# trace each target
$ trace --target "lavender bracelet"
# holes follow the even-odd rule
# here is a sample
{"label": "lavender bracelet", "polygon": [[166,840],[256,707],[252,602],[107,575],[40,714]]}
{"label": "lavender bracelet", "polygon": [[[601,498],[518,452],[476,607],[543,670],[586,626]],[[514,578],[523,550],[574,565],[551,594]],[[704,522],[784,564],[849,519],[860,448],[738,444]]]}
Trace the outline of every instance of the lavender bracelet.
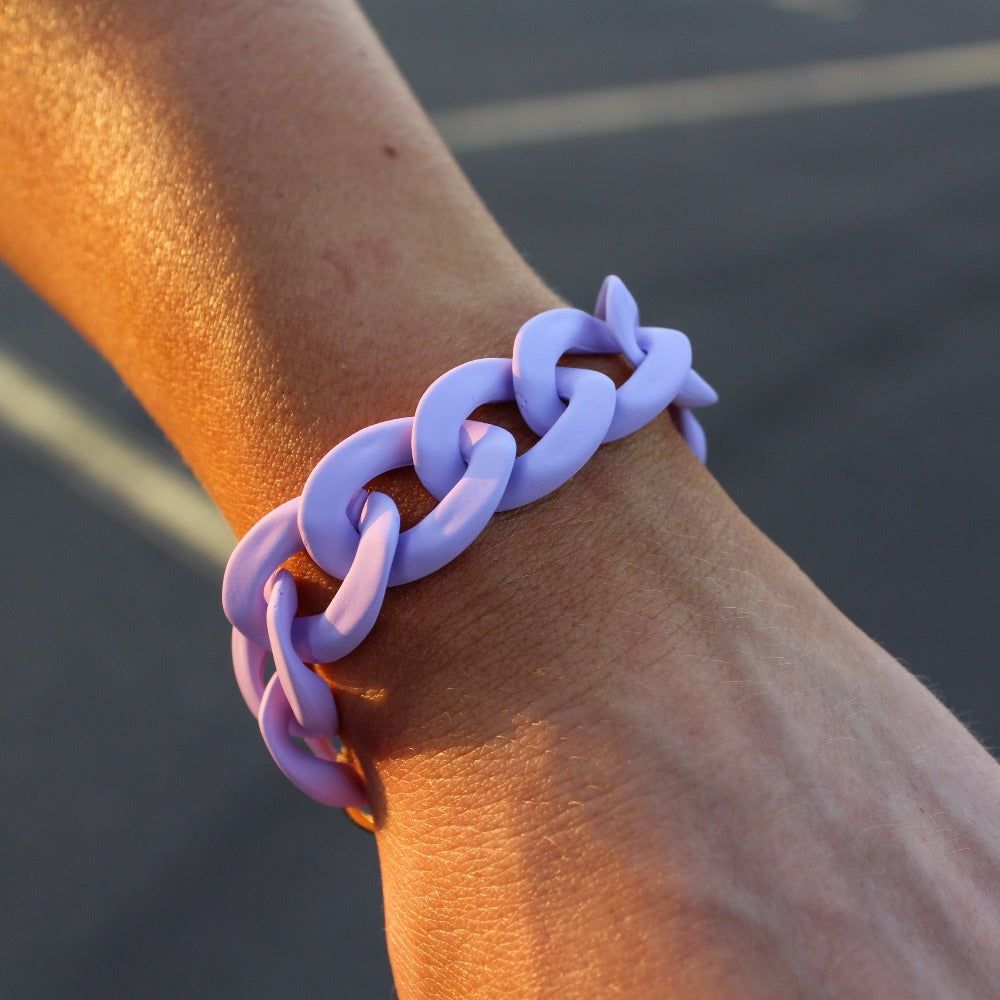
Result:
{"label": "lavender bracelet", "polygon": [[[633,433],[672,404],[683,438],[704,463],[706,438],[691,409],[715,403],[717,394],[692,368],[688,337],[675,330],[639,326],[638,306],[620,279],[610,275],[602,285],[594,315],[567,308],[549,310],[525,322],[515,340],[512,360],[493,358],[471,361],[444,374],[425,391],[414,416],[386,421],[358,431],[331,450],[312,471],[301,494],[263,517],[236,546],[226,569],[222,596],[225,613],[233,625],[232,657],[239,688],[278,767],[300,788],[322,804],[345,808],[363,827],[372,828],[363,782],[340,746],[337,708],[330,685],[305,664],[334,662],[349,654],[367,637],[379,613],[386,587],[414,581],[446,565],[472,543],[495,512],[521,506],[551,493],[576,473],[602,443]],[[439,504],[421,521],[401,534],[399,512],[389,496],[363,490],[366,483],[388,470],[410,466]],[[323,570],[343,582],[324,613],[298,617],[295,582],[281,564],[304,549]],[[523,418],[540,440],[518,457],[512,435],[503,428],[467,419],[483,403],[516,400]],[[557,366],[565,353],[621,353],[635,370],[620,388],[600,372]],[[277,669],[265,680],[269,653]]]}

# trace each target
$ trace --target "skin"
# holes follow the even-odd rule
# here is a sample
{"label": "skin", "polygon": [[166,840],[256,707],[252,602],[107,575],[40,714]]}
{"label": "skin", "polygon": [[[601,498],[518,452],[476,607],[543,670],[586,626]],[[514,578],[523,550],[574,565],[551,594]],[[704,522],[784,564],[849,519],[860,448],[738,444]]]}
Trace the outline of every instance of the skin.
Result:
{"label": "skin", "polygon": [[[664,419],[604,449],[569,483],[544,501],[498,516],[469,551],[433,577],[390,592],[371,638],[332,671],[345,734],[366,774],[377,818],[390,952],[400,998],[505,997],[995,997],[1000,972],[1000,767],[929,691],[834,609],[801,572],[745,519]],[[349,3],[18,2],[0,7],[0,253],[112,361],[240,533],[300,489],[313,464],[335,443],[362,426],[407,413],[438,374],[476,356],[505,356],[522,321],[559,302],[511,247],[463,177],[356,7]],[[382,478],[410,524],[432,505],[411,474]],[[301,560],[295,565],[307,611],[328,597],[331,584]],[[485,414],[531,442],[516,415],[499,405]]]}

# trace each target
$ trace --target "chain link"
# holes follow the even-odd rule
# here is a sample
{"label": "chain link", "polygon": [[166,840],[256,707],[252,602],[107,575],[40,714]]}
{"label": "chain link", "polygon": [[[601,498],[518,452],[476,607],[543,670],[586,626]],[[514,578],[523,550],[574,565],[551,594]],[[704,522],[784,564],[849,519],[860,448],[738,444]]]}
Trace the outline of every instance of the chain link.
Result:
{"label": "chain link", "polygon": [[[550,493],[572,477],[586,463],[600,445],[615,411],[615,384],[604,374],[583,369],[556,368],[553,381],[567,402],[558,417],[534,445],[514,460],[506,487],[496,509],[507,510],[530,503]],[[442,376],[427,390],[417,406],[412,435],[412,460],[418,476],[431,494],[442,500],[467,471],[460,445],[461,431],[468,415],[480,404],[515,400],[515,384],[511,360],[490,358],[469,362]]]}

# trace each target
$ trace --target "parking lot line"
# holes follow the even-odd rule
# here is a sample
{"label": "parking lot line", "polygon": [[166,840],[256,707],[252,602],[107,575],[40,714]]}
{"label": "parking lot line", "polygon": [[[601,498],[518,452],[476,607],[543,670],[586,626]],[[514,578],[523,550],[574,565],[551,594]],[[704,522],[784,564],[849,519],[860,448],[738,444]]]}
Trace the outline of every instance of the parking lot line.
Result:
{"label": "parking lot line", "polygon": [[804,65],[599,89],[493,103],[439,112],[432,117],[453,151],[461,154],[682,124],[701,123],[776,113],[946,94],[1000,86],[1000,40],[880,56],[818,62]]}
{"label": "parking lot line", "polygon": [[193,479],[156,456],[135,439],[61,387],[56,386],[7,353],[0,350],[0,430],[35,454],[39,454],[113,507],[122,516],[167,546],[169,550],[217,580],[234,544],[233,535],[222,516]]}

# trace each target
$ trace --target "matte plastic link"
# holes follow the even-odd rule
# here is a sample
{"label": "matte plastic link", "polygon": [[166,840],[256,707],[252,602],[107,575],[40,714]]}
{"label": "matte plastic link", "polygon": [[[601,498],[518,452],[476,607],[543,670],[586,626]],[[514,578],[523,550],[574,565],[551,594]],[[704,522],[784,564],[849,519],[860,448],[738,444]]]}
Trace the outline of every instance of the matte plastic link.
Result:
{"label": "matte plastic link", "polygon": [[606,323],[614,331],[622,352],[626,358],[634,367],[638,367],[642,362],[644,354],[634,335],[639,326],[639,310],[634,298],[620,279],[614,275],[609,275],[605,279],[598,294],[594,312],[595,318]]}
{"label": "matte plastic link", "polygon": [[[465,464],[463,475],[428,516],[400,535],[388,581],[390,586],[411,582],[440,569],[467,548],[490,520],[502,497],[514,464],[516,445],[512,435],[502,428],[470,420],[461,425],[459,445]],[[387,471],[413,465],[411,445],[414,417],[382,422],[354,434],[321,459],[304,485],[298,523],[308,552],[320,567],[335,577],[342,578],[353,563],[360,539],[347,513],[350,502],[365,483]]]}
{"label": "matte plastic link", "polygon": [[279,677],[276,673],[267,685],[260,707],[259,724],[264,741],[278,766],[286,776],[303,791],[322,804],[342,808],[368,806],[367,796],[361,779],[350,766],[315,754],[297,744],[289,734],[294,715]]}
{"label": "matte plastic link", "polygon": [[513,374],[518,406],[526,422],[535,433],[544,435],[566,410],[555,377],[558,359],[564,354],[603,354],[624,353],[622,342],[637,344],[643,354],[631,375],[615,393],[613,416],[601,443],[616,440],[639,429],[660,413],[675,399],[691,367],[691,348],[687,336],[675,330],[644,328],[629,331],[629,337],[620,337],[615,329],[575,310],[565,309],[555,324],[545,314],[525,323],[514,342]]}
{"label": "matte plastic link", "polygon": [[264,594],[266,584],[277,568],[290,558],[303,549],[297,518],[301,497],[295,497],[271,511],[251,528],[238,543],[229,559],[223,580],[222,601],[224,611],[233,626],[259,647],[269,648],[267,624],[267,600]]}
{"label": "matte plastic link", "polygon": [[273,578],[268,606],[268,628],[276,672],[296,720],[304,733],[312,736],[335,737],[339,730],[339,720],[335,702],[329,685],[300,659],[292,646],[291,629],[298,603],[297,591],[291,574],[281,568]]}
{"label": "matte plastic link", "polygon": [[[516,458],[497,510],[508,510],[534,501],[557,489],[583,467],[599,446],[615,412],[615,386],[604,374],[587,370],[552,367],[552,386],[568,400],[538,442]],[[460,447],[460,431],[469,414],[481,404],[515,400],[515,385],[512,360],[490,358],[469,362],[450,371],[432,384],[418,403],[412,433],[412,458],[418,477],[431,494],[441,500],[466,473],[466,463]]]}

